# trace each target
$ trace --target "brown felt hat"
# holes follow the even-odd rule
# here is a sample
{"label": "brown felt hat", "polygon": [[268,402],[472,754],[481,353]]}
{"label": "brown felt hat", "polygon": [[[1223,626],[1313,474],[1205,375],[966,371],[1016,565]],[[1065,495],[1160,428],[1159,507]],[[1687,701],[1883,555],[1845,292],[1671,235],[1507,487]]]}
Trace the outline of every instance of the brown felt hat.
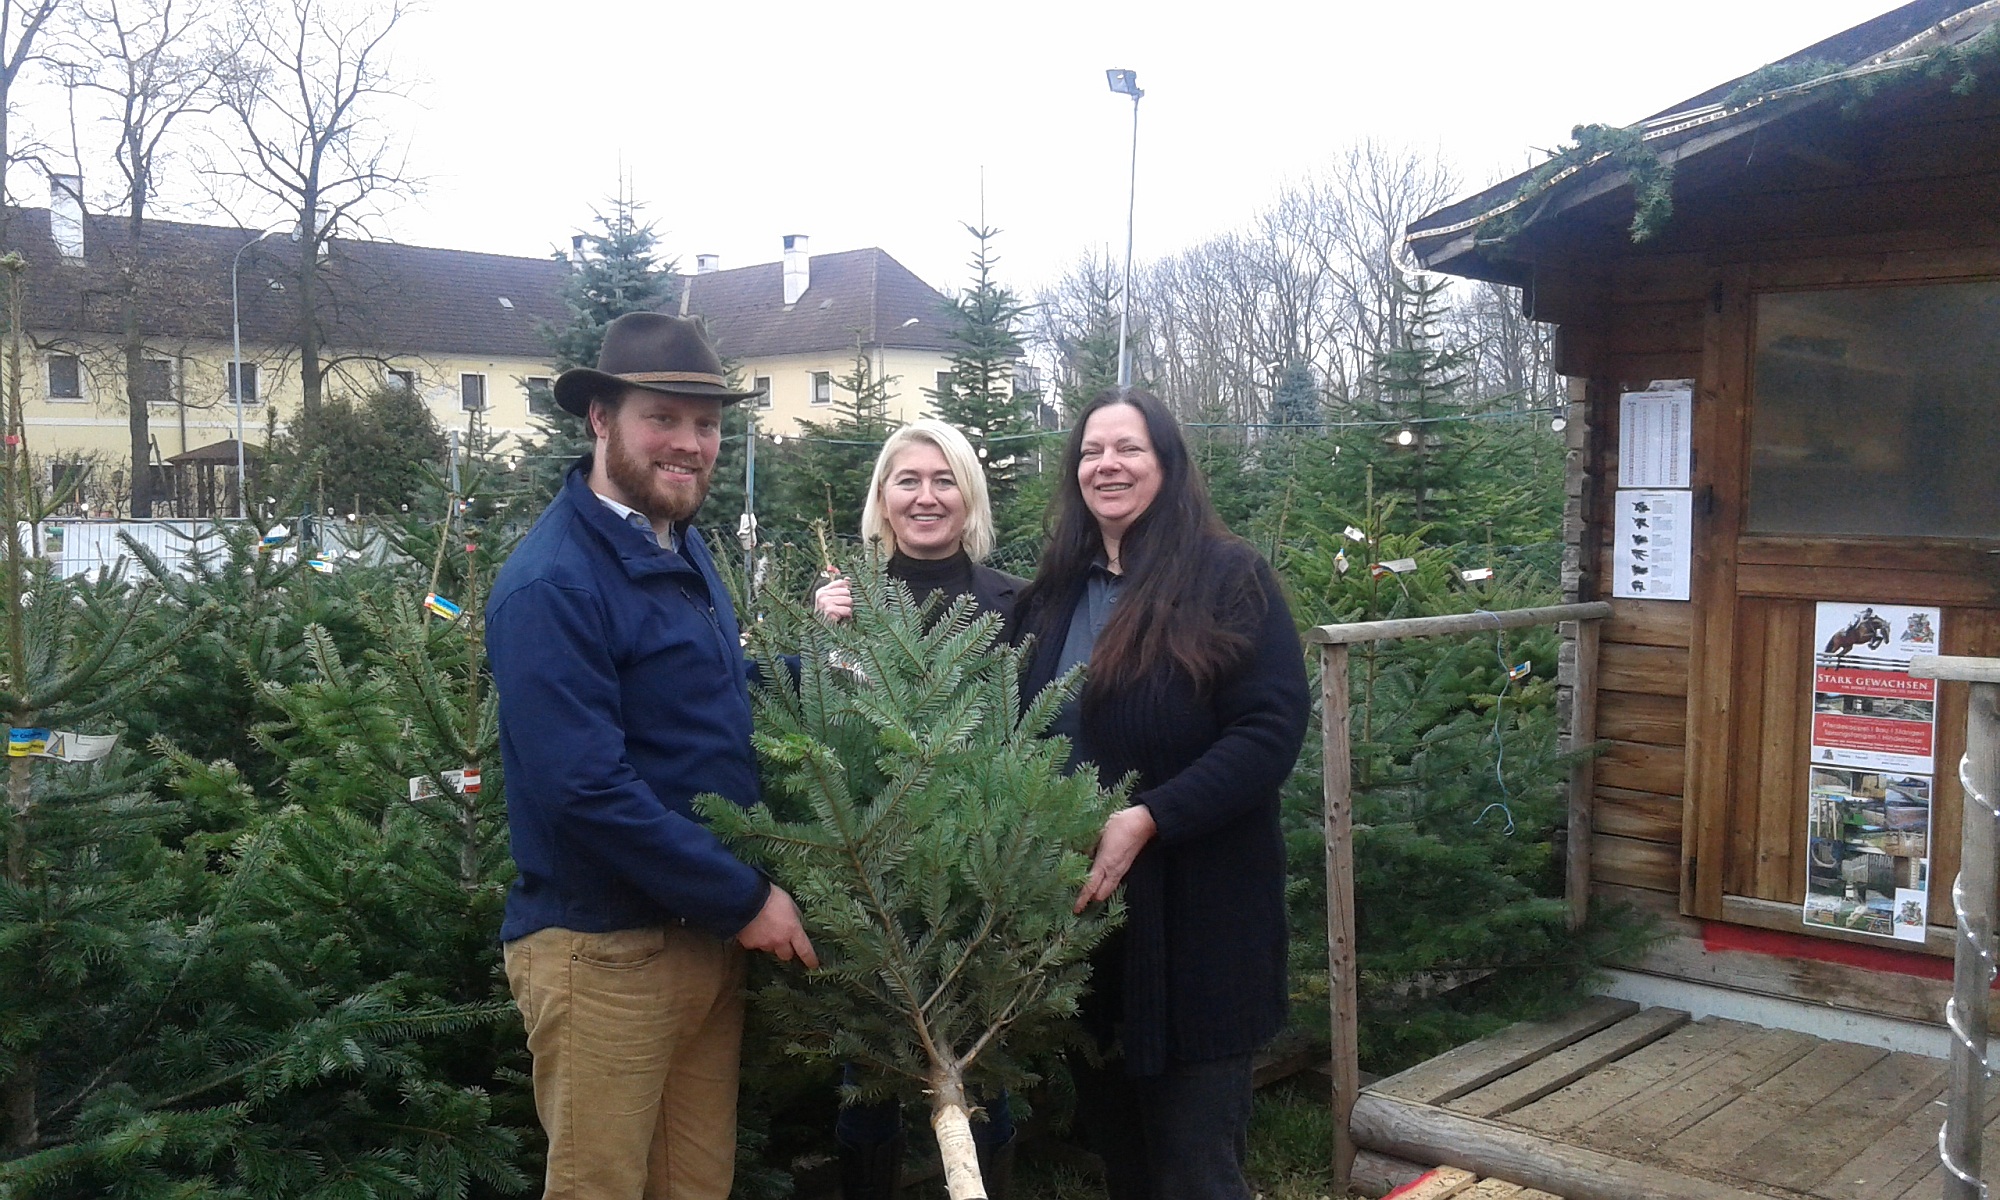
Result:
{"label": "brown felt hat", "polygon": [[563,372],[552,385],[555,398],[564,409],[580,417],[586,416],[591,398],[637,387],[668,394],[735,402],[758,393],[729,389],[720,359],[692,319],[641,311],[620,316],[607,325],[596,369],[579,367]]}

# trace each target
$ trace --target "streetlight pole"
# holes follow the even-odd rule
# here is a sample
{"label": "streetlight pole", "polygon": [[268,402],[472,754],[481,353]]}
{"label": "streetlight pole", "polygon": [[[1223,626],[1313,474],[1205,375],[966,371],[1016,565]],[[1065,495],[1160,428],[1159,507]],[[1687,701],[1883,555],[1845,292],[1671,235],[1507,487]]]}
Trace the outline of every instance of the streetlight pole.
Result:
{"label": "streetlight pole", "polygon": [[1130,175],[1128,185],[1128,234],[1124,265],[1119,332],[1118,384],[1120,388],[1129,387],[1131,380],[1131,363],[1127,346],[1130,308],[1134,221],[1136,201],[1136,158],[1139,102],[1145,93],[1137,85],[1135,71],[1128,69],[1109,69],[1106,74],[1112,92],[1131,96],[1133,106]]}
{"label": "streetlight pole", "polygon": [[232,388],[235,413],[235,429],[237,478],[237,517],[241,519],[247,516],[247,482],[245,462],[242,382],[243,370],[241,351],[238,275],[242,253],[281,230],[279,226],[264,231],[236,251],[232,259],[231,282],[232,314]]}

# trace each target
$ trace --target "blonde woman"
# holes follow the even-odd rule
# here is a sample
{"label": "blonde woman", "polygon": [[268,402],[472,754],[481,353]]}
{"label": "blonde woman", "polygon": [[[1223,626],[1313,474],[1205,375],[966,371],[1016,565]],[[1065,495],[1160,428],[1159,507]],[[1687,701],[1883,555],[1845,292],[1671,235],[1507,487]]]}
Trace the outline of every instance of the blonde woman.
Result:
{"label": "blonde woman", "polygon": [[[1025,581],[981,564],[996,538],[987,485],[978,457],[963,434],[944,422],[924,418],[898,428],[887,440],[877,458],[862,518],[861,535],[889,553],[887,573],[907,585],[919,603],[942,591],[947,605],[969,594],[979,613],[995,613],[1001,618],[1003,638],[1012,639],[1014,600]],[[905,1143],[899,1106],[893,1102],[842,1107],[835,1125],[844,1200],[890,1200],[900,1194],[900,1175]],[[979,1101],[986,1118],[972,1127],[988,1197],[1006,1200],[1012,1168],[1014,1128],[1005,1092]],[[847,579],[836,578],[815,592],[815,609],[825,618],[844,621],[852,616],[852,593]]]}
{"label": "blonde woman", "polygon": [[[885,443],[877,458],[863,512],[861,536],[889,552],[888,575],[907,584],[920,604],[941,590],[949,603],[970,594],[980,613],[995,612],[1003,622],[1003,637],[1011,636],[1014,600],[1026,581],[988,567],[980,561],[994,548],[994,525],[984,470],[966,437],[951,425],[932,419],[919,419],[897,429]],[[844,620],[852,615],[852,594],[847,580],[834,579],[815,594],[816,611],[829,619]]]}

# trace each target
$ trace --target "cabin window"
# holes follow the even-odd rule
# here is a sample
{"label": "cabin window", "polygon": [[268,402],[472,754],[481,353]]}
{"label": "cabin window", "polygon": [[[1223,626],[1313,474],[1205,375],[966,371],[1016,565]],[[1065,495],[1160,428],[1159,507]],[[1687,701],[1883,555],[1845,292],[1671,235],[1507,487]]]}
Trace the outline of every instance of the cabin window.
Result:
{"label": "cabin window", "polygon": [[2000,538],[1994,515],[2000,507],[2000,405],[2000,281],[1759,295],[1757,302],[1748,531],[1754,534]]}

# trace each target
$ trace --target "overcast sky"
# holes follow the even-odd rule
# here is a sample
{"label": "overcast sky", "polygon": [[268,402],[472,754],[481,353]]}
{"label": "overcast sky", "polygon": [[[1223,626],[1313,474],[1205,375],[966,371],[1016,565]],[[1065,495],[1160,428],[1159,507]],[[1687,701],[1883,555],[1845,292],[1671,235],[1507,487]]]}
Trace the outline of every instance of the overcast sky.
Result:
{"label": "overcast sky", "polygon": [[1324,168],[1338,149],[1363,137],[1439,151],[1470,190],[1530,166],[1580,122],[1630,122],[1893,7],[1889,0],[1696,0],[1644,5],[1617,0],[1221,0],[1110,4],[1092,0],[1016,0],[1012,3],[709,0],[699,4],[629,0],[430,0],[399,35],[398,68],[420,79],[415,102],[395,118],[410,125],[412,167],[429,180],[425,194],[393,211],[383,233],[414,243],[539,256],[562,243],[616,187],[620,164],[684,270],[699,252],[719,253],[726,268],[777,259],[782,233],[809,234],[814,253],[879,245],[936,285],[962,283],[984,168],[986,221],[1000,228],[1004,278],[1025,292],[1088,249],[1123,249],[1131,101],[1107,91],[1104,68],[1132,67],[1146,92],[1139,119],[1137,254],[1142,261],[1239,225],[1284,182]]}

